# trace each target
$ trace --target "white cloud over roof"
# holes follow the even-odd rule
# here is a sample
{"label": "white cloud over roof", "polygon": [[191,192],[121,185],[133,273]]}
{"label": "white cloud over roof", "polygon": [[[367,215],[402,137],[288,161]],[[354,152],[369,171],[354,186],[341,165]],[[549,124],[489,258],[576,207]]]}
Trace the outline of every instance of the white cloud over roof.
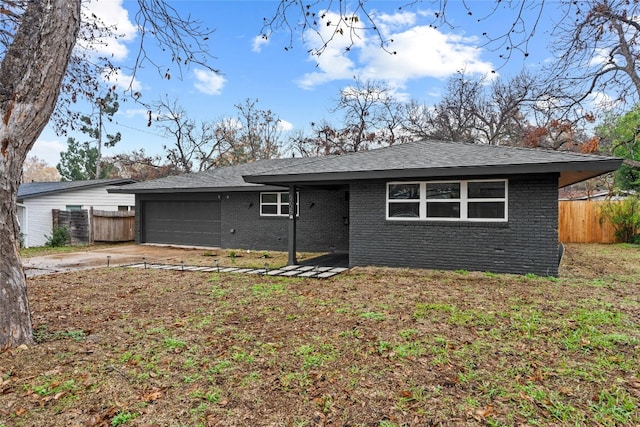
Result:
{"label": "white cloud over roof", "polygon": [[[427,25],[416,25],[418,15],[409,11],[395,14],[383,14],[374,18],[383,37],[393,41],[387,51],[380,48],[380,39],[373,30],[359,30],[353,38],[345,28],[342,35],[336,35],[328,46],[319,57],[313,57],[318,66],[318,70],[304,75],[297,82],[300,87],[308,89],[320,84],[335,80],[349,79],[356,75],[365,79],[384,80],[397,87],[403,87],[408,80],[429,77],[444,79],[459,71],[464,69],[466,73],[485,75],[491,72],[494,67],[489,61],[482,60],[483,49],[477,47],[479,41],[474,37],[468,37],[455,33],[446,33]],[[306,35],[308,47],[320,47],[320,36],[309,30]],[[329,39],[335,27],[322,24],[319,26],[323,40]],[[338,16],[327,12],[325,20],[337,22]],[[350,52],[345,50],[350,46]]]}

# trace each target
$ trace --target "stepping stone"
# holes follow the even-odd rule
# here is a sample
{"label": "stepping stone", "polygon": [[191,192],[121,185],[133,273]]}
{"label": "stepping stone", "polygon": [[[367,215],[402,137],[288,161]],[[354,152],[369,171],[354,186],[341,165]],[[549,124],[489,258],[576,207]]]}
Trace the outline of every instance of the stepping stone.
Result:
{"label": "stepping stone", "polygon": [[292,270],[281,273],[281,276],[286,276],[290,277],[297,276],[300,274],[300,271],[296,270]]}
{"label": "stepping stone", "polygon": [[294,265],[277,268],[272,270],[264,269],[256,269],[232,267],[219,267],[176,265],[167,264],[141,263],[134,263],[136,264],[123,265],[123,267],[154,269],[180,271],[199,271],[208,272],[231,273],[246,274],[293,277],[316,278],[322,279],[332,277],[345,271],[349,270],[349,268],[341,267],[330,267],[308,266]]}
{"label": "stepping stone", "polygon": [[317,278],[328,278],[336,275],[339,273],[329,272],[325,272],[318,274]]}
{"label": "stepping stone", "polygon": [[305,271],[298,275],[298,277],[315,277],[317,273],[314,271]]}

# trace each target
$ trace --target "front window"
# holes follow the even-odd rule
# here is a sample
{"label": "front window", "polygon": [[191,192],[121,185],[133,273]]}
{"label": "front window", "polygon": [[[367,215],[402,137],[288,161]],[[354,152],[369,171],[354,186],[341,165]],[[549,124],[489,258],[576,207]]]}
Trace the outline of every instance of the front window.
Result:
{"label": "front window", "polygon": [[[260,216],[289,216],[289,192],[265,192],[260,194]],[[299,203],[296,203],[297,209],[296,215],[299,215]],[[295,202],[299,202],[299,195],[297,195],[298,200]]]}
{"label": "front window", "polygon": [[394,220],[408,219],[413,220],[481,221],[507,221],[507,180],[479,180],[475,181],[412,182],[393,182],[387,184],[387,219]]}

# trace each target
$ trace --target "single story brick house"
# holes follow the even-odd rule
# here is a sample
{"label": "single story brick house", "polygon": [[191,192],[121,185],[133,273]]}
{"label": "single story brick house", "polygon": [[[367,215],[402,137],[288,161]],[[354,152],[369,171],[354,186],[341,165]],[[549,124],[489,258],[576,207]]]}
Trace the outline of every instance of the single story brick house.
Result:
{"label": "single story brick house", "polygon": [[525,274],[558,275],[558,188],[613,171],[620,166],[622,159],[575,153],[421,140],[394,146],[340,156],[265,160],[247,164],[128,185],[110,191],[136,194],[137,242],[192,245],[261,250],[289,250],[289,263],[295,263],[296,251],[327,251],[348,253],[350,266],[372,265],[440,269],[460,269]]}

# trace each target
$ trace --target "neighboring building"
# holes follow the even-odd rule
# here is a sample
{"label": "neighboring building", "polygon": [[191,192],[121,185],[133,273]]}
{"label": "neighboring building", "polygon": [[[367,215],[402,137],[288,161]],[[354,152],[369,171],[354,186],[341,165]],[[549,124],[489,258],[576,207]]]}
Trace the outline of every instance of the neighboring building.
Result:
{"label": "neighboring building", "polygon": [[[328,157],[270,160],[129,185],[110,191],[136,194],[137,242],[209,246],[244,249],[288,250],[290,262],[295,262],[295,251],[331,251],[348,253],[350,266],[369,265],[442,269],[461,269],[525,274],[558,275],[558,188],[618,169],[621,159],[573,153],[423,140],[369,151]],[[289,215],[288,199],[293,195],[298,195],[297,216]]]}
{"label": "neighboring building", "polygon": [[20,185],[17,198],[18,204],[18,218],[20,225],[24,247],[43,246],[52,233],[53,223],[52,211],[56,209],[61,210],[72,210],[93,208],[97,210],[131,210],[135,208],[135,199],[133,195],[125,194],[108,194],[108,189],[135,182],[129,179],[107,179],[103,180],[74,181],[66,182],[38,182],[24,183]]}

